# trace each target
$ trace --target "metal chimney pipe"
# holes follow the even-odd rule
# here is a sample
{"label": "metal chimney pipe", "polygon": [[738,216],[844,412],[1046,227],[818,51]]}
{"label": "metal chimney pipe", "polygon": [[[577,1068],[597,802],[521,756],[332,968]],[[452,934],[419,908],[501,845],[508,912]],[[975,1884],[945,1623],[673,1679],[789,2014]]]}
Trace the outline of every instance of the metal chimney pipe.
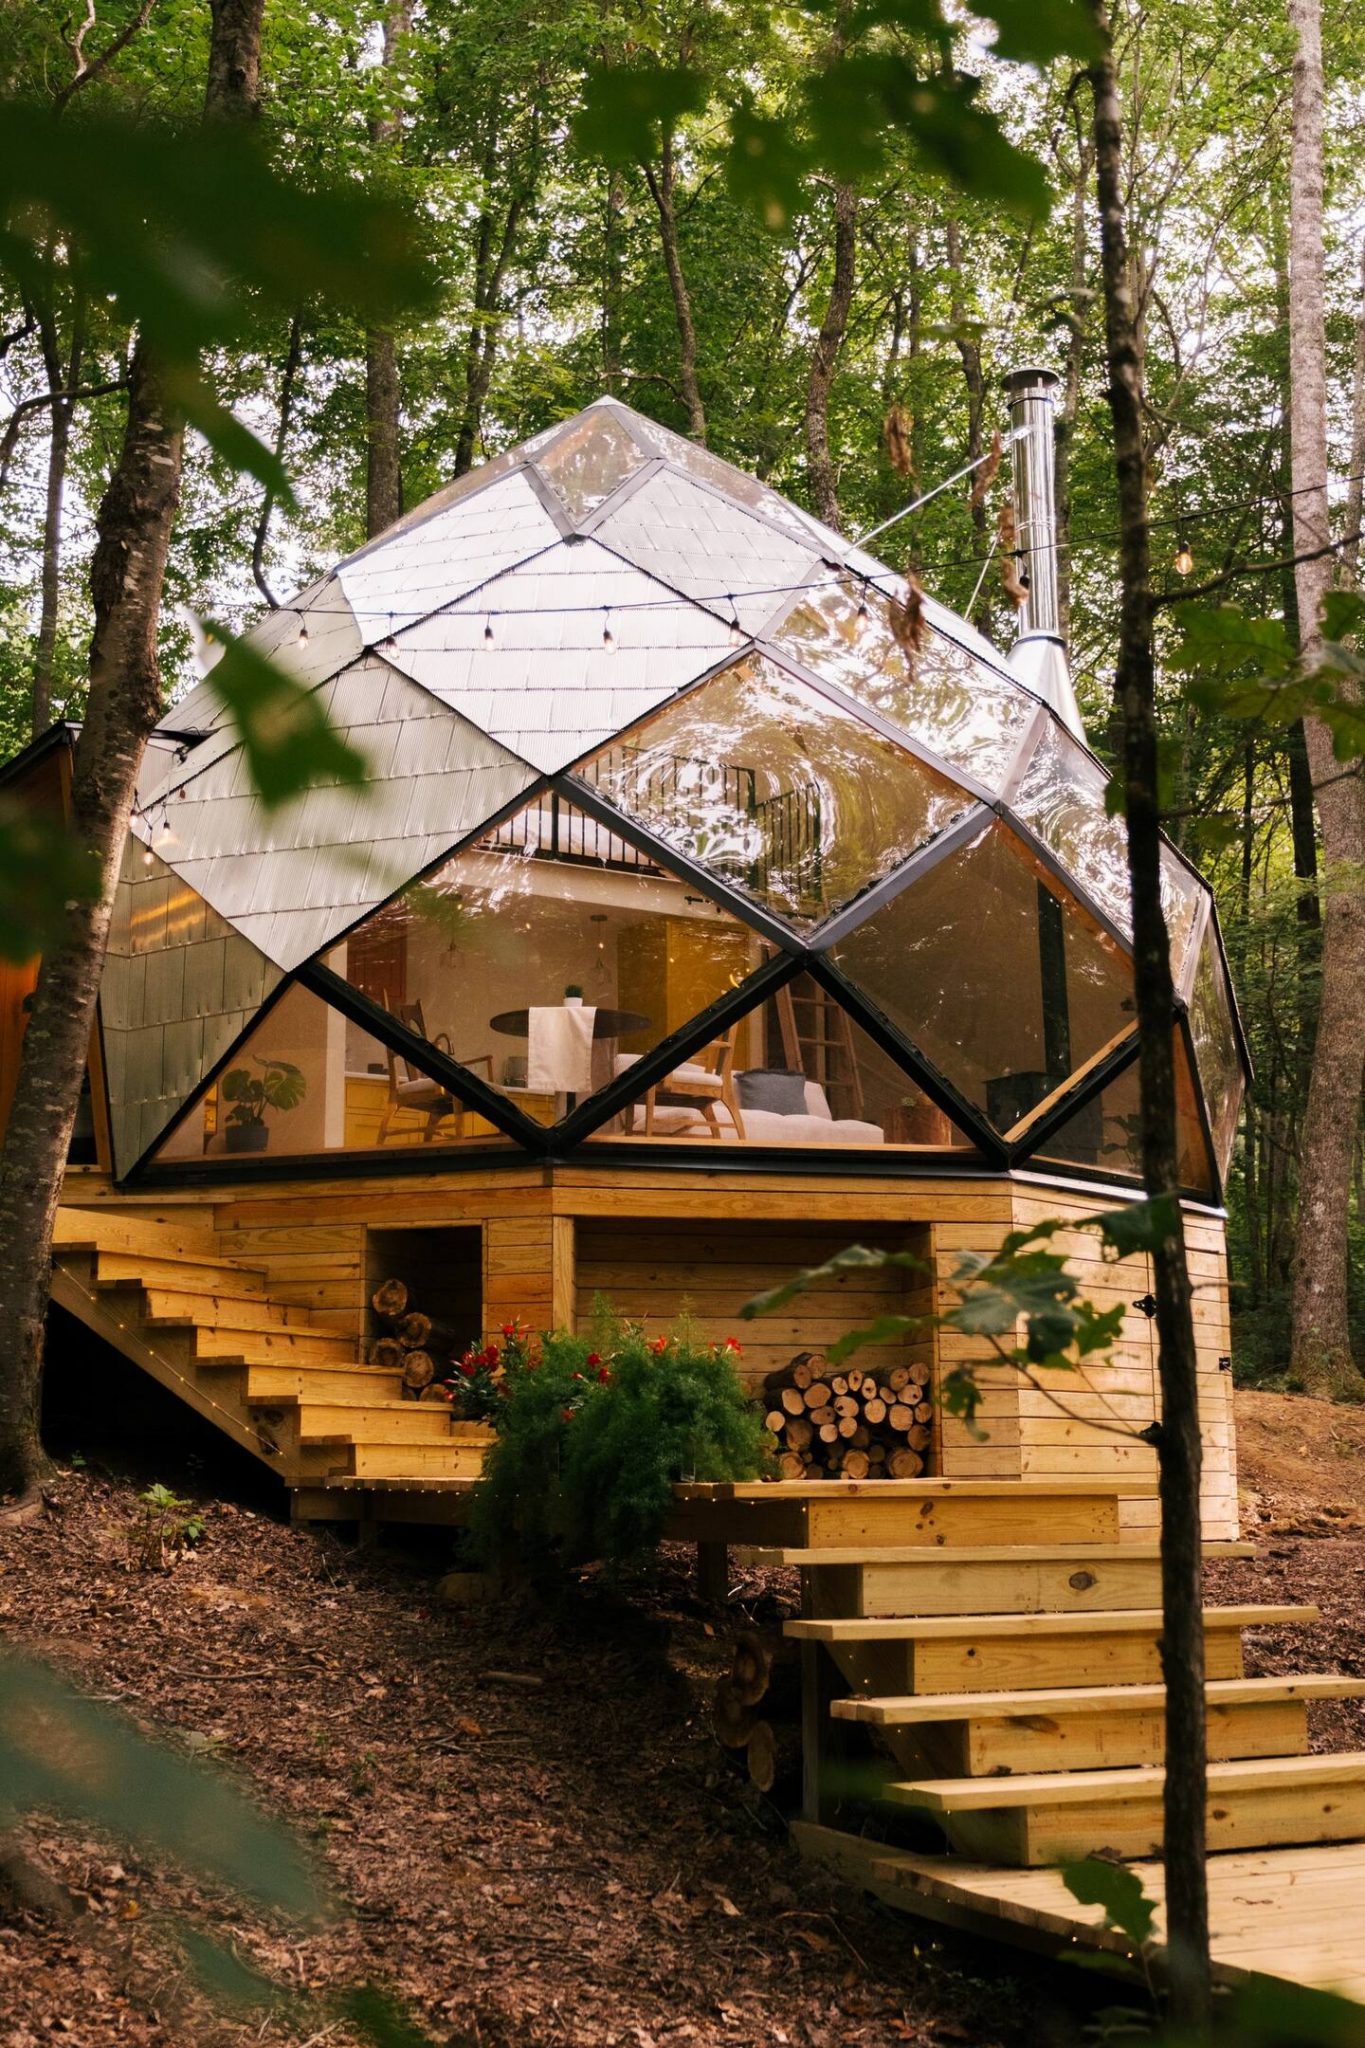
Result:
{"label": "metal chimney pipe", "polygon": [[1054,393],[1061,379],[1047,368],[1027,367],[1009,372],[1003,380],[1011,418],[1012,466],[1021,578],[1026,583],[1029,596],[1018,614],[1018,637],[1039,634],[1061,639],[1057,570],[1054,480]]}

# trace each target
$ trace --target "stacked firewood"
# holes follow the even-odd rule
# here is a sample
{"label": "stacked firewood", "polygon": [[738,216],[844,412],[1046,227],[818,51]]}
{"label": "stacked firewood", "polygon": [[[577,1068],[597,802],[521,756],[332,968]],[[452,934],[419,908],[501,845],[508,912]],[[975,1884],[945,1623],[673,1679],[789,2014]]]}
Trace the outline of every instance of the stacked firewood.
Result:
{"label": "stacked firewood", "polygon": [[752,1783],[767,1794],[799,1785],[800,1763],[799,1721],[801,1689],[797,1646],[778,1635],[768,1636],[745,1630],[735,1640],[731,1671],[717,1681],[713,1695],[712,1728],[718,1742],[741,1759]]}
{"label": "stacked firewood", "polygon": [[804,1352],[764,1381],[766,1426],[777,1442],[779,1475],[785,1479],[840,1477],[848,1479],[914,1478],[923,1474],[931,1437],[932,1412],[924,1368],[902,1364],[873,1373],[851,1366],[845,1371],[833,1370],[822,1353]]}
{"label": "stacked firewood", "polygon": [[409,1307],[409,1289],[403,1281],[395,1278],[384,1281],[371,1297],[371,1307],[377,1319],[387,1327],[387,1332],[371,1343],[368,1363],[401,1373],[403,1395],[408,1398],[421,1399],[435,1379],[435,1362],[428,1347],[433,1333],[432,1318]]}

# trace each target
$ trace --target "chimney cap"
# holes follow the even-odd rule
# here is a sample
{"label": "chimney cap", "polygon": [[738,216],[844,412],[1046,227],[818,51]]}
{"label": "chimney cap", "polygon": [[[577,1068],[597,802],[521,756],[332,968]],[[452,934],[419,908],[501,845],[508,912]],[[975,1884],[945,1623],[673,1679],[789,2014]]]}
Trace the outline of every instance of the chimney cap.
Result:
{"label": "chimney cap", "polygon": [[1061,383],[1060,373],[1045,366],[1022,366],[1006,373],[1002,378],[1002,387],[1011,397],[1022,395],[1030,387],[1040,387],[1048,392],[1054,389]]}

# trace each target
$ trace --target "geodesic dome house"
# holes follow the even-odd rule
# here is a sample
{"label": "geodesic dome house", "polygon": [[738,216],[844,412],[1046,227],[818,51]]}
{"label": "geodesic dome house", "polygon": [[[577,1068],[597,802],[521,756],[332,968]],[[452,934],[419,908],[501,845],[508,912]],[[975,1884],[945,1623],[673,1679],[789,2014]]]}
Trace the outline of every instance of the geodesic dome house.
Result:
{"label": "geodesic dome house", "polygon": [[[454,1171],[511,1156],[844,1167],[879,1173],[1030,1168],[1076,1179],[1136,1175],[1137,1055],[1123,825],[1105,814],[1105,772],[1083,745],[1041,579],[1009,660],[929,599],[917,634],[900,615],[901,579],[763,484],[608,398],[444,489],[258,626],[253,640],[310,687],[369,766],[365,787],[320,786],[272,813],[252,790],[242,748],[206,681],[173,709],[155,746],[122,877],[101,1009],[115,1173],[291,1160],[446,1161]],[[1216,1198],[1235,1132],[1245,1058],[1209,889],[1170,846],[1162,866],[1175,976],[1182,1177],[1191,1195]]]}

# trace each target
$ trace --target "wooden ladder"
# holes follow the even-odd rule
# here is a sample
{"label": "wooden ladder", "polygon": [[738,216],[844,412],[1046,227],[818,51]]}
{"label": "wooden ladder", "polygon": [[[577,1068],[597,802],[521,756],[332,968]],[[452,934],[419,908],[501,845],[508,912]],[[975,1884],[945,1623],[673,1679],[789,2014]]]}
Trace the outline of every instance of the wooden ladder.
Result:
{"label": "wooden ladder", "polygon": [[808,975],[802,975],[780,988],[774,996],[786,1065],[825,1088],[833,1118],[862,1120],[864,1112],[863,1088],[850,1017],[836,1001]]}

